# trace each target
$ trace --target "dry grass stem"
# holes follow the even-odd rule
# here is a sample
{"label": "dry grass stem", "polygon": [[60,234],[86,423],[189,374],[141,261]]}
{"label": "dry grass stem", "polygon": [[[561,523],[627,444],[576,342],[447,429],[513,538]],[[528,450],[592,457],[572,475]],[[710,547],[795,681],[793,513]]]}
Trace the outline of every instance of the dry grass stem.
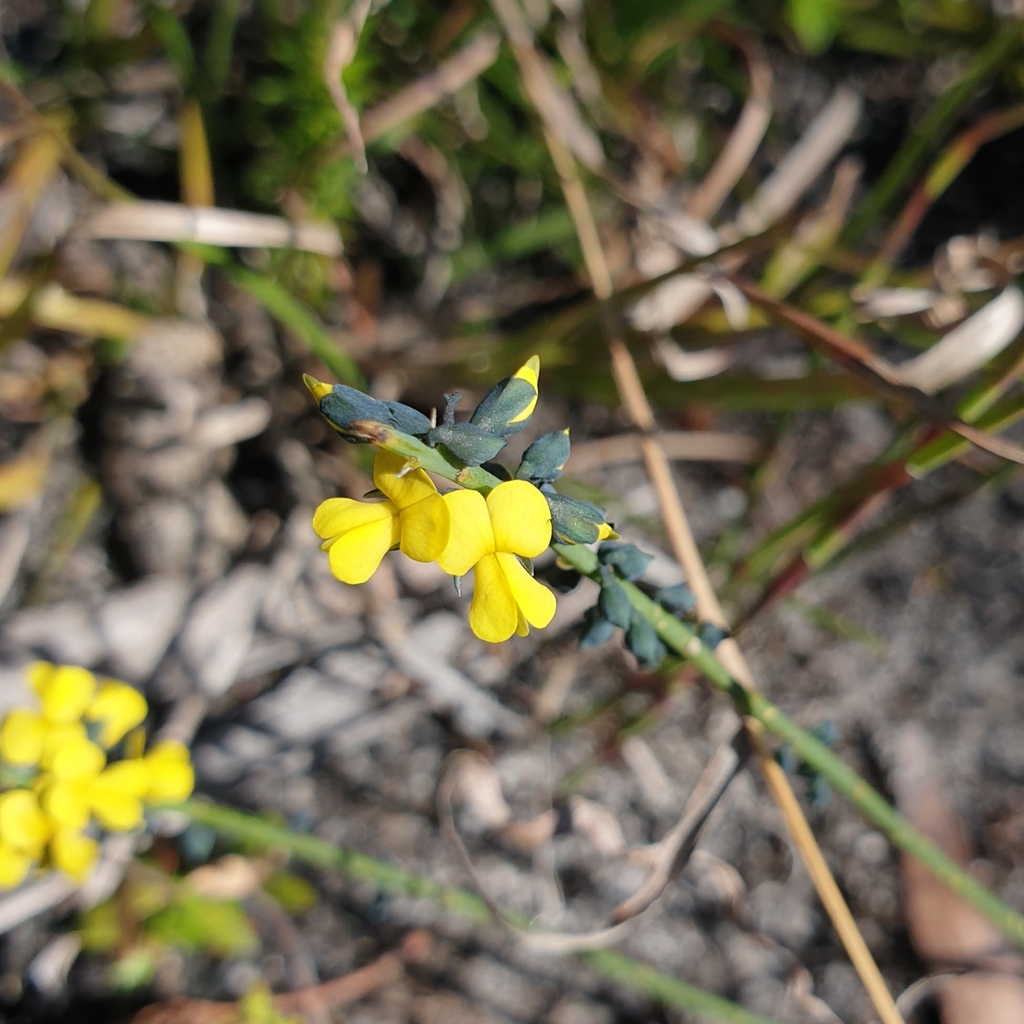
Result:
{"label": "dry grass stem", "polygon": [[170,242],[193,242],[227,247],[272,248],[290,248],[336,257],[342,253],[341,237],[334,225],[309,222],[292,223],[279,217],[202,206],[140,201],[110,204],[90,216],[76,231],[82,236],[95,239],[127,239]]}
{"label": "dry grass stem", "polygon": [[[719,432],[694,431],[657,433],[655,439],[670,460],[685,461],[712,461],[754,463],[764,455],[764,445],[755,438]],[[633,462],[643,458],[642,437],[635,434],[625,434],[582,443],[573,447],[571,471],[576,474],[611,465]]]}
{"label": "dry grass stem", "polygon": [[767,54],[759,41],[753,36],[721,25],[716,27],[716,33],[739,48],[745,57],[749,69],[750,89],[739,118],[728,140],[705,179],[692,193],[686,205],[686,213],[706,222],[714,217],[749,165],[767,129],[772,113],[770,94],[773,76]]}
{"label": "dry grass stem", "polygon": [[325,83],[344,126],[353,158],[360,173],[367,173],[368,168],[363,137],[358,113],[349,101],[342,77],[344,71],[355,57],[361,32],[370,8],[370,0],[356,0],[349,12],[348,17],[337,22],[332,30],[325,58],[323,71]]}
{"label": "dry grass stem", "polygon": [[80,298],[69,293],[57,284],[47,284],[35,290],[30,297],[31,287],[26,280],[19,278],[0,279],[0,317],[10,316],[27,298],[31,302],[30,315],[33,322],[41,327],[72,332],[84,335],[131,342],[137,340],[152,323],[149,318],[119,305],[101,300]]}
{"label": "dry grass stem", "polygon": [[497,60],[499,41],[497,34],[490,31],[483,31],[429,74],[414,82],[366,113],[360,121],[362,138],[368,144],[434,106],[445,97],[454,93],[477,77]]}
{"label": "dry grass stem", "polygon": [[753,198],[740,209],[736,219],[736,229],[745,236],[759,234],[791,210],[799,199],[831,162],[853,134],[861,115],[862,104],[859,95],[848,87],[841,86],[817,116],[799,141],[779,162],[774,171],[758,189]]}

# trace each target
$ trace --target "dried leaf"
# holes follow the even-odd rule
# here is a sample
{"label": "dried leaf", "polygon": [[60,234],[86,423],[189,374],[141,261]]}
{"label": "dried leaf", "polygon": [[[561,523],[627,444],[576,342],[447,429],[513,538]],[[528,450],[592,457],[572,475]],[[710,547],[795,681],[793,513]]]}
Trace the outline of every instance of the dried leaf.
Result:
{"label": "dried leaf", "polygon": [[466,750],[457,763],[453,797],[463,805],[478,821],[483,828],[494,829],[507,825],[511,818],[511,811],[501,792],[500,781],[492,765],[480,755]]}
{"label": "dried leaf", "polygon": [[1024,294],[1015,286],[1010,286],[994,299],[946,335],[928,351],[903,363],[894,370],[894,377],[902,383],[930,394],[958,381],[983,365],[999,353],[1016,338],[1024,324]]}
{"label": "dried leaf", "polygon": [[263,879],[263,873],[260,867],[252,861],[235,854],[229,854],[217,861],[195,869],[186,876],[186,882],[197,894],[215,900],[238,900],[249,896],[261,886]]}

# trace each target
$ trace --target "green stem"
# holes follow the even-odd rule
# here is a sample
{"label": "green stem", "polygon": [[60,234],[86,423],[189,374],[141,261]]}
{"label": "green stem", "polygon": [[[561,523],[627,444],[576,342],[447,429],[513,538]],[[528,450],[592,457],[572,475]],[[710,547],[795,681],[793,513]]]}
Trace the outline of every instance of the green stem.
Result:
{"label": "green stem", "polygon": [[[633,608],[648,620],[666,644],[697,667],[709,681],[733,700],[739,712],[760,722],[770,731],[790,744],[795,753],[848,799],[898,847],[917,859],[954,892],[970,903],[1017,944],[1024,947],[1024,917],[1007,906],[996,896],[973,878],[897,812],[880,794],[822,743],[811,736],[756,690],[745,688],[728,673],[709,648],[702,644],[690,627],[672,615],[629,582],[621,580]],[[585,547],[556,544],[554,550],[582,574],[597,578],[598,563],[596,554]]]}
{"label": "green stem", "polygon": [[[432,901],[447,910],[481,925],[493,918],[484,901],[466,890],[440,885],[430,879],[403,870],[380,860],[332,844],[314,836],[296,833],[286,827],[251,814],[191,799],[179,808],[193,821],[204,825],[233,840],[263,848],[281,848],[306,863],[369,881],[382,890]],[[778,1024],[704,990],[678,980],[622,955],[605,950],[595,950],[578,954],[579,958],[605,977],[640,991],[661,1002],[691,1013],[709,1014],[728,1024]]]}
{"label": "green stem", "polygon": [[405,457],[415,462],[417,467],[461,485],[466,488],[479,491],[485,496],[502,481],[481,467],[464,467],[450,460],[440,448],[432,448],[416,438],[375,422],[367,421],[355,421],[352,425],[359,433],[370,437],[377,446],[385,450]]}

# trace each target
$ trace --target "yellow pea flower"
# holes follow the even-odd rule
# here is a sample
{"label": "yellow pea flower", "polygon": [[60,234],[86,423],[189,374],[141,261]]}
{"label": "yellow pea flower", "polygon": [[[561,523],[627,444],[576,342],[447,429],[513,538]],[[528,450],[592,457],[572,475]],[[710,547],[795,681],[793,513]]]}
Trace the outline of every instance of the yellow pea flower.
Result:
{"label": "yellow pea flower", "polygon": [[50,854],[53,864],[77,882],[82,882],[88,877],[98,857],[99,851],[98,843],[93,839],[72,828],[64,828],[55,833],[50,845]]}
{"label": "yellow pea flower", "polygon": [[132,729],[142,723],[148,712],[148,705],[142,694],[132,686],[113,680],[105,680],[84,712],[85,721],[100,723],[100,730],[97,741],[101,747],[108,749],[116,744]]}
{"label": "yellow pea flower", "polygon": [[557,608],[554,594],[530,576],[515,555],[534,558],[546,549],[551,540],[551,520],[549,507],[540,491],[529,482],[514,480],[498,484],[485,499],[475,490],[459,490],[444,495],[451,515],[452,526],[449,544],[438,560],[442,570],[458,577],[474,568],[475,584],[469,619],[472,630],[481,639],[495,643],[505,641],[515,632],[526,636],[530,625],[541,628],[550,622]]}
{"label": "yellow pea flower", "polygon": [[40,697],[42,716],[50,722],[70,722],[79,719],[92,700],[96,687],[95,676],[86,669],[76,666],[59,666],[44,662],[36,662],[29,666],[28,673],[29,681]]}
{"label": "yellow pea flower", "polygon": [[154,773],[152,763],[140,758],[120,761],[108,767],[89,784],[87,797],[92,811],[105,828],[115,831],[130,831],[142,823],[144,814],[142,799],[150,790]]}
{"label": "yellow pea flower", "polygon": [[74,736],[56,747],[45,765],[57,780],[77,781],[95,777],[102,771],[106,763],[106,755],[100,747],[83,736]]}
{"label": "yellow pea flower", "polygon": [[47,722],[37,712],[23,708],[15,708],[8,712],[0,729],[0,756],[8,764],[27,767],[38,764],[42,755],[47,731]]}
{"label": "yellow pea flower", "polygon": [[35,859],[17,850],[5,843],[0,842],[0,889],[13,888],[21,884],[27,876],[35,862]]}
{"label": "yellow pea flower", "polygon": [[32,858],[38,858],[50,835],[50,826],[40,807],[36,794],[28,789],[15,789],[0,795],[0,841],[4,846]]}
{"label": "yellow pea flower", "polygon": [[314,514],[313,529],[323,540],[322,549],[328,551],[331,569],[337,579],[350,584],[363,583],[373,575],[387,551],[396,546],[415,561],[430,562],[438,558],[449,541],[450,519],[448,507],[427,474],[419,468],[404,473],[408,460],[388,452],[378,450],[374,465],[374,482],[387,499],[381,502],[365,502],[344,498],[329,499],[321,504]]}
{"label": "yellow pea flower", "polygon": [[146,801],[157,804],[179,803],[192,793],[194,786],[194,772],[190,762],[188,748],[183,744],[173,741],[165,741],[155,745],[145,758],[151,772],[149,788],[145,795]]}

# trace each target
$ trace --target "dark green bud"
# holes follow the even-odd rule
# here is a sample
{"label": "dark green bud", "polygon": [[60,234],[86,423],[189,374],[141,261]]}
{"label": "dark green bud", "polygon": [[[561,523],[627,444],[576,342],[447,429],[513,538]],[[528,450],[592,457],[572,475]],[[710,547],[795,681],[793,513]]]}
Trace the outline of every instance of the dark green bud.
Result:
{"label": "dark green bud", "polygon": [[654,600],[668,610],[678,615],[687,615],[693,612],[696,605],[696,597],[685,583],[680,583],[675,585],[658,589],[654,596]]}
{"label": "dark green bud", "polygon": [[443,424],[433,428],[426,434],[426,441],[432,448],[440,444],[456,458],[467,466],[478,466],[492,459],[506,444],[505,439],[494,435],[472,424],[463,423],[449,425]]}
{"label": "dark green bud", "polygon": [[570,454],[571,445],[568,430],[545,434],[528,447],[516,472],[516,478],[538,483],[552,482],[559,477]]}
{"label": "dark green bud", "polygon": [[592,608],[585,614],[583,629],[579,641],[579,648],[583,650],[601,645],[609,640],[614,634],[614,625],[600,613],[597,608]]}
{"label": "dark green bud", "polygon": [[538,357],[534,356],[513,375],[499,382],[484,399],[473,413],[470,422],[492,433],[505,437],[521,430],[528,424],[538,397],[537,385],[540,365]]}
{"label": "dark green bud", "polygon": [[429,418],[417,410],[396,401],[386,401],[381,403],[391,414],[399,430],[410,435],[425,435],[431,428],[431,422]]}
{"label": "dark green bud", "polygon": [[602,536],[602,526],[607,530],[603,511],[595,505],[560,494],[549,488],[542,488],[552,514],[552,530],[559,539],[572,543],[593,543]]}
{"label": "dark green bud", "polygon": [[601,572],[600,591],[598,606],[602,615],[615,625],[626,630],[629,626],[632,615],[632,609],[627,593],[610,569],[602,567]]}
{"label": "dark green bud", "polygon": [[634,611],[628,628],[626,632],[626,644],[642,665],[654,667],[660,665],[667,653],[667,649],[658,637],[656,631],[646,618]]}
{"label": "dark green bud", "polygon": [[601,563],[614,568],[620,576],[630,581],[638,580],[654,560],[653,556],[643,553],[634,545],[609,541],[601,544],[598,550],[598,557]]}

